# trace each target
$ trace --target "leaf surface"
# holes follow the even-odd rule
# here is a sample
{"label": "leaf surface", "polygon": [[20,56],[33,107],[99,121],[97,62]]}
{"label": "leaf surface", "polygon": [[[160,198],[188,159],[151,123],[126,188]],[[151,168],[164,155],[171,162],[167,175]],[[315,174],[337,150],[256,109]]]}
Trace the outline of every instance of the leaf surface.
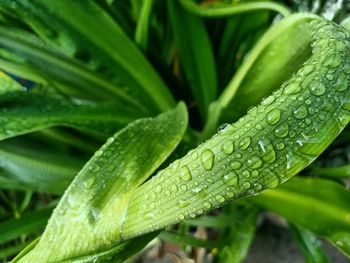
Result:
{"label": "leaf surface", "polygon": [[267,209],[277,212],[291,222],[316,234],[326,238],[346,255],[350,258],[350,192],[337,183],[324,179],[295,177],[287,183],[273,190],[267,191],[257,197],[251,199],[251,200]]}
{"label": "leaf surface", "polygon": [[180,141],[185,131],[187,124],[187,115],[185,105],[180,103],[178,107],[153,119],[143,119],[133,122],[114,136],[109,138],[103,146],[81,170],[67,190],[52,215],[44,233],[37,246],[18,262],[32,262],[38,259],[48,262],[66,261],[70,262],[88,256],[110,250],[122,241],[121,225],[123,224],[128,207],[130,197],[136,187],[146,180],[169,155],[175,148]]}

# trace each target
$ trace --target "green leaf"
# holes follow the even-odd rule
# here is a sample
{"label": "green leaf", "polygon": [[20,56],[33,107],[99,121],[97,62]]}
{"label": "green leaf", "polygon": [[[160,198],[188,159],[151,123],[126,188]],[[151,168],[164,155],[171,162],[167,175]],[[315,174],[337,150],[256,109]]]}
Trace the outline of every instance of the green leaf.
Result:
{"label": "green leaf", "polygon": [[49,46],[36,37],[22,30],[12,29],[10,31],[6,28],[0,26],[0,56],[4,58],[0,61],[0,66],[9,71],[19,74],[24,73],[24,77],[28,76],[34,80],[56,86],[68,94],[86,99],[109,100],[112,98],[118,99],[118,101],[126,103],[135,107],[142,111],[146,111],[143,107],[138,104],[134,99],[123,90],[108,82],[100,75],[89,68],[81,62],[71,58],[61,53],[55,49]]}
{"label": "green leaf", "polygon": [[229,237],[226,238],[226,244],[222,249],[220,253],[220,262],[226,263],[238,263],[243,261],[247,254],[251,243],[254,237],[259,209],[255,206],[251,206],[246,208],[242,211],[236,211],[240,213],[240,215],[237,219],[232,222],[232,224]]}
{"label": "green leaf", "polygon": [[[311,52],[311,33],[308,28],[303,26],[311,20],[313,16],[308,14],[299,14],[283,20],[279,23],[269,29],[265,35],[261,38],[230,82],[218,100],[223,109],[222,114],[222,121],[228,121],[236,119],[246,112],[247,109],[255,105],[263,98],[270,94],[296,73],[306,60],[310,58]],[[297,42],[293,41],[298,38]]]}
{"label": "green leaf", "polygon": [[337,167],[322,167],[314,166],[312,167],[312,171],[317,175],[332,178],[336,178],[349,177],[350,175],[350,165],[348,164],[346,165],[345,165]]}
{"label": "green leaf", "polygon": [[187,235],[175,232],[176,231],[164,231],[160,233],[159,238],[165,241],[170,242],[177,244],[186,246],[187,245],[195,247],[214,248],[216,248],[222,245],[222,241],[221,243],[220,240],[205,240],[197,238]]}
{"label": "green leaf", "polygon": [[142,50],[147,50],[148,40],[148,35],[149,21],[152,9],[153,1],[155,0],[143,0],[142,3],[142,8],[141,8],[139,17],[137,21],[137,26],[135,32],[135,41]]}
{"label": "green leaf", "polygon": [[29,92],[13,92],[0,95],[0,110],[1,114],[0,119],[1,126],[0,133],[0,140],[55,126],[61,126],[70,127],[95,134],[99,135],[108,136],[120,129],[130,122],[138,118],[141,115],[133,109],[129,107],[114,103],[101,103],[97,104],[93,103],[73,103],[62,97],[48,94]]}
{"label": "green leaf", "polygon": [[[1,9],[14,13],[30,26],[40,37],[63,53],[70,57],[74,56],[84,62],[92,69],[99,71],[103,76],[109,78],[115,91],[127,93],[141,105],[153,113],[166,110],[174,106],[174,101],[170,93],[165,85],[158,75],[142,54],[128,38],[117,23],[101,8],[95,2],[88,0],[78,0],[74,1],[66,0],[55,1],[45,0],[41,1],[5,0],[1,0]],[[53,24],[47,21],[55,21]],[[120,89],[115,89],[117,85]]]}
{"label": "green leaf", "polygon": [[325,179],[305,178],[297,177],[275,189],[267,191],[257,197],[250,199],[254,202],[285,217],[289,221],[297,225],[329,240],[334,245],[346,255],[350,258],[350,192],[337,183]]}
{"label": "green leaf", "polygon": [[33,136],[22,136],[15,138],[0,142],[0,153],[1,181],[5,181],[1,188],[13,188],[21,190],[27,190],[40,191],[50,193],[62,194],[64,190],[72,180],[74,176],[84,164],[85,160],[84,156],[77,156],[66,150],[60,150],[55,147],[55,144],[49,144],[42,141],[36,141]]}
{"label": "green leaf", "polygon": [[9,93],[10,92],[23,91],[25,90],[21,85],[11,78],[6,74],[0,71],[0,96],[3,94]]}
{"label": "green leaf", "polygon": [[25,213],[18,219],[11,219],[7,221],[0,223],[0,243],[4,243],[15,239],[19,237],[24,234],[29,234],[33,232],[38,231],[44,228],[51,213],[53,209],[52,206],[49,206],[38,210]]}
{"label": "green leaf", "polygon": [[66,191],[51,217],[44,233],[37,246],[18,262],[36,261],[39,259],[43,261],[70,261],[109,250],[114,247],[122,241],[120,228],[124,221],[130,197],[138,186],[146,180],[169,155],[175,148],[180,141],[185,131],[187,124],[187,115],[185,105],[181,103],[176,109],[160,115],[153,119],[142,119],[134,122],[109,139],[103,147],[97,151],[90,161],[83,168]]}
{"label": "green leaf", "polygon": [[[350,120],[349,105],[350,92],[349,87],[350,58],[346,55],[349,51],[349,34],[342,28],[324,19],[313,16],[302,25],[311,33],[312,54],[289,80],[287,83],[251,110],[234,124],[223,127],[214,136],[171,164],[137,189],[131,198],[125,221],[122,227],[123,237],[126,239],[176,223],[188,218],[197,216],[222,205],[234,199],[255,195],[269,188],[273,188],[288,180],[307,166],[321,154],[344,128]],[[329,80],[323,76],[329,71],[344,80],[340,83],[337,78]],[[301,15],[289,16],[292,21]],[[318,118],[317,112],[322,113],[322,117]]]}
{"label": "green leaf", "polygon": [[181,4],[189,11],[200,16],[209,17],[220,17],[227,16],[260,10],[272,10],[278,12],[284,16],[290,16],[290,11],[283,5],[273,1],[258,1],[252,2],[246,1],[248,2],[241,1],[233,4],[229,4],[217,2],[213,2],[212,4],[202,6],[197,4],[192,0],[180,0]]}
{"label": "green leaf", "polygon": [[310,232],[298,227],[294,225],[290,225],[290,229],[292,230],[293,235],[297,242],[299,247],[301,250],[304,256],[305,260],[306,263],[328,263],[329,261],[325,252],[321,246],[320,243],[316,237],[311,233]]}
{"label": "green leaf", "polygon": [[208,105],[216,98],[217,88],[217,80],[214,57],[209,37],[202,19],[194,16],[185,11],[176,1],[172,0],[167,2],[170,19],[181,62],[186,78],[188,81],[194,98],[197,103],[203,120],[206,120]]}

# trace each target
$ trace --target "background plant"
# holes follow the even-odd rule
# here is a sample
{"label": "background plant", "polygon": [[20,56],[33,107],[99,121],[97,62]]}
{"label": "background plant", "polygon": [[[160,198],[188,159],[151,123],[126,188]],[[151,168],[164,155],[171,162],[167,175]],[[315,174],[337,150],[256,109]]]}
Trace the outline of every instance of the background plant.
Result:
{"label": "background plant", "polygon": [[[13,262],[33,262],[39,259],[48,262],[120,262],[134,255],[155,237],[184,245],[208,248],[218,262],[238,262],[244,259],[254,235],[257,219],[266,210],[274,211],[286,219],[308,263],[329,261],[315,236],[324,237],[348,257],[350,253],[349,192],[344,184],[349,173],[347,148],[348,138],[347,129],[328,147],[348,121],[348,111],[349,51],[348,33],[343,29],[310,14],[290,16],[291,12],[304,11],[314,12],[350,28],[347,18],[349,7],[347,2],[319,1],[286,2],[216,1],[200,4],[190,1],[11,1],[1,0],[0,5],[0,65],[3,70],[34,82],[35,88],[26,88],[5,75],[1,74],[1,186],[1,257],[5,260],[25,248]],[[323,111],[310,119],[314,133],[297,142],[301,156],[290,154],[286,139],[273,146],[287,155],[276,158],[270,141],[261,141],[263,166],[255,155],[245,151],[261,135],[256,125],[266,119],[273,126],[282,119],[292,126],[286,115],[302,116],[303,112],[295,108],[301,78],[315,95],[312,106]],[[216,228],[219,238],[203,240],[193,237],[193,228]],[[296,177],[275,189],[259,193],[268,188],[274,188],[304,168],[327,147],[329,148],[315,162]],[[276,164],[287,165],[288,171],[275,167],[279,174],[268,172],[253,174],[260,167],[272,168]],[[242,152],[248,158],[242,164],[227,157]],[[36,239],[51,215],[50,220],[40,240]],[[327,105],[322,105],[315,97],[324,95]],[[258,196],[233,202],[229,200],[258,195]],[[248,114],[235,124],[229,126],[245,114],[249,108]],[[227,185],[219,185],[218,175]],[[277,112],[281,104],[285,113]],[[331,93],[330,87],[339,92],[346,93]],[[279,128],[281,139],[285,130]],[[274,92],[283,83],[282,90]],[[207,216],[196,217],[211,211]],[[290,17],[277,24],[285,16]],[[282,96],[288,99],[282,104]]]}

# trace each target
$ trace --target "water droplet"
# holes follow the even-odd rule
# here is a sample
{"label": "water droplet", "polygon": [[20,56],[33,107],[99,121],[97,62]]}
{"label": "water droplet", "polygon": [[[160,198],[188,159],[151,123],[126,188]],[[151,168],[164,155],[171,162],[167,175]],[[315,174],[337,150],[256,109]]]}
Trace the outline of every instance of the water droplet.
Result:
{"label": "water droplet", "polygon": [[331,67],[331,68],[335,68],[339,66],[340,65],[342,60],[341,56],[337,53],[331,55],[329,55],[324,62],[325,65]]}
{"label": "water droplet", "polygon": [[209,209],[212,207],[211,203],[209,202],[204,202],[203,204],[204,208]]}
{"label": "water droplet", "polygon": [[184,220],[185,218],[186,217],[182,214],[179,214],[178,218],[180,219],[178,220]]}
{"label": "water droplet", "polygon": [[314,81],[311,83],[310,83],[309,87],[311,94],[316,95],[314,96],[319,96],[323,95],[326,91],[326,87],[325,86],[322,82]]}
{"label": "water droplet", "polygon": [[224,153],[228,154],[228,155],[232,153],[234,149],[234,145],[233,140],[228,140],[224,142],[222,146],[222,149]]}
{"label": "water droplet", "polygon": [[259,173],[257,170],[253,170],[251,174],[253,178],[254,177],[256,177],[260,174]]}
{"label": "water droplet", "polygon": [[179,208],[183,208],[188,206],[190,204],[188,200],[186,199],[181,199],[177,202],[179,203],[177,204]]}
{"label": "water droplet", "polygon": [[98,150],[97,152],[96,150],[95,156],[99,157],[100,156],[103,154],[103,150]]}
{"label": "water droplet", "polygon": [[192,178],[189,168],[186,166],[184,166],[180,168],[180,174],[181,178],[185,181],[188,181],[192,179]]}
{"label": "water droplet", "polygon": [[275,97],[272,95],[270,95],[270,96],[262,100],[261,105],[266,105],[266,106],[271,104],[275,101]]}
{"label": "water droplet", "polygon": [[242,170],[242,177],[246,179],[248,179],[250,176],[250,172],[248,170],[244,170],[243,172]]}
{"label": "water droplet", "polygon": [[151,209],[155,209],[156,207],[156,206],[155,202],[151,202],[150,207]]}
{"label": "water droplet", "polygon": [[266,144],[265,148],[265,152],[262,154],[262,158],[265,162],[270,163],[270,164],[275,162],[276,158],[276,154],[274,149],[271,143],[270,144]]}
{"label": "water droplet", "polygon": [[299,107],[295,109],[294,108],[293,115],[296,119],[302,119],[306,117],[308,113],[308,111],[306,107],[302,105],[302,106]]}
{"label": "water droplet", "polygon": [[275,136],[279,138],[283,138],[287,136],[289,132],[289,127],[288,123],[284,122],[286,123],[283,123],[276,128],[274,132]]}
{"label": "water droplet", "polygon": [[223,181],[226,185],[231,186],[237,186],[238,184],[238,177],[236,173],[235,172],[231,172],[223,176]]}
{"label": "water droplet", "polygon": [[113,172],[115,169],[116,168],[114,164],[109,164],[107,168],[108,173],[109,172]]}
{"label": "water droplet", "polygon": [[212,169],[214,162],[214,154],[210,149],[206,149],[202,152],[201,157],[201,159],[203,167],[208,171]]}
{"label": "water droplet", "polygon": [[301,87],[300,83],[296,83],[295,82],[288,84],[284,89],[284,93],[288,95],[295,94],[299,93],[301,91]]}
{"label": "water droplet", "polygon": [[199,186],[195,186],[197,187],[194,187],[190,190],[193,190],[191,191],[197,194],[198,193],[203,189]]}
{"label": "water droplet", "polygon": [[191,152],[191,156],[193,160],[197,159],[198,157],[198,152],[195,150],[194,150]]}
{"label": "water droplet", "polygon": [[225,197],[219,194],[215,196],[215,199],[220,203],[224,203],[225,201]]}
{"label": "water droplet", "polygon": [[174,192],[177,192],[178,190],[178,189],[177,185],[173,183],[171,186],[171,190]]}
{"label": "water droplet", "polygon": [[224,123],[220,125],[219,125],[217,129],[218,134],[219,133],[224,132],[224,129],[229,126],[232,126],[228,123]]}
{"label": "water droplet", "polygon": [[180,185],[182,186],[180,187],[183,192],[185,192],[187,189],[187,185],[183,184],[184,185]]}
{"label": "water droplet", "polygon": [[252,169],[256,169],[261,167],[263,163],[261,159],[257,156],[253,156],[249,158],[248,158],[247,162],[248,166],[252,168]]}
{"label": "water droplet", "polygon": [[249,189],[251,186],[252,185],[248,182],[244,182],[242,185],[244,189]]}
{"label": "water droplet", "polygon": [[239,143],[239,145],[240,149],[244,150],[248,148],[250,146],[251,142],[251,137],[247,136],[247,137],[242,138]]}
{"label": "water droplet", "polygon": [[314,65],[311,65],[310,64],[303,66],[300,70],[300,74],[304,76],[306,76],[310,74],[310,73],[314,71]]}
{"label": "water droplet", "polygon": [[277,150],[283,150],[285,148],[285,144],[282,142],[279,143],[278,142],[276,146]]}
{"label": "water droplet", "polygon": [[306,105],[310,105],[312,102],[312,100],[310,99],[306,99],[305,102]]}
{"label": "water droplet", "polygon": [[238,161],[233,161],[231,164],[231,168],[235,170],[239,169],[240,167],[241,169],[242,163]]}
{"label": "water droplet", "polygon": [[161,185],[157,185],[155,189],[155,192],[159,193],[163,190],[162,189]]}
{"label": "water droplet", "polygon": [[281,111],[278,109],[274,109],[270,111],[267,115],[266,120],[268,124],[273,125],[275,124],[280,120],[281,116]]}
{"label": "water droplet", "polygon": [[95,181],[95,177],[91,176],[90,177],[86,179],[83,183],[84,187],[89,190],[89,188],[90,190]]}
{"label": "water droplet", "polygon": [[342,71],[339,76],[335,84],[335,87],[336,91],[341,92],[345,91],[347,89],[348,85],[348,81],[345,74]]}

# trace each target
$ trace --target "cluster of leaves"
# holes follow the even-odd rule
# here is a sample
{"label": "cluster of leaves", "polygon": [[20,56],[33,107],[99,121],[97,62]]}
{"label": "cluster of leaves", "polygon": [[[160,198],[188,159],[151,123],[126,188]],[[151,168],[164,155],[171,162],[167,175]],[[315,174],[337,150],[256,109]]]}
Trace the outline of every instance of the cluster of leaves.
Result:
{"label": "cluster of leaves", "polygon": [[[157,215],[148,214],[124,227],[125,214],[139,209],[134,206],[128,207],[134,192],[161,167],[165,167],[214,134],[220,123],[234,122],[250,108],[272,92],[271,88],[260,84],[267,82],[284,82],[296,69],[297,65],[289,65],[287,59],[293,60],[304,43],[277,43],[274,48],[297,49],[287,56],[284,75],[279,74],[253,79],[255,74],[239,71],[260,38],[275,23],[294,11],[314,12],[350,28],[346,18],[350,13],[350,5],[345,1],[287,1],[283,2],[263,1],[205,1],[199,4],[189,0],[155,0],[131,1],[96,0],[54,1],[0,0],[0,69],[30,81],[34,87],[18,83],[2,72],[0,76],[0,258],[6,261],[23,250],[13,262],[34,262],[36,258],[48,258],[47,263],[69,258],[66,262],[120,262],[134,256],[154,237],[186,246],[207,248],[218,262],[241,262],[246,256],[257,226],[257,219],[267,211],[273,211],[288,221],[288,227],[293,233],[307,262],[328,262],[327,257],[318,240],[322,236],[350,258],[350,193],[345,184],[350,174],[349,155],[350,131],[346,129],[318,160],[296,177],[278,187],[243,200],[229,203],[207,215],[187,220],[169,205],[167,209],[175,215],[176,219],[165,218],[150,225],[138,226]],[[213,229],[216,234],[213,238],[201,239],[193,236],[194,229]],[[264,66],[273,73],[278,66],[264,58],[252,69],[258,72]],[[37,238],[52,216],[39,242]],[[180,221],[159,233],[158,229]],[[85,241],[76,246],[78,239]],[[50,258],[55,253],[62,256]]]}

